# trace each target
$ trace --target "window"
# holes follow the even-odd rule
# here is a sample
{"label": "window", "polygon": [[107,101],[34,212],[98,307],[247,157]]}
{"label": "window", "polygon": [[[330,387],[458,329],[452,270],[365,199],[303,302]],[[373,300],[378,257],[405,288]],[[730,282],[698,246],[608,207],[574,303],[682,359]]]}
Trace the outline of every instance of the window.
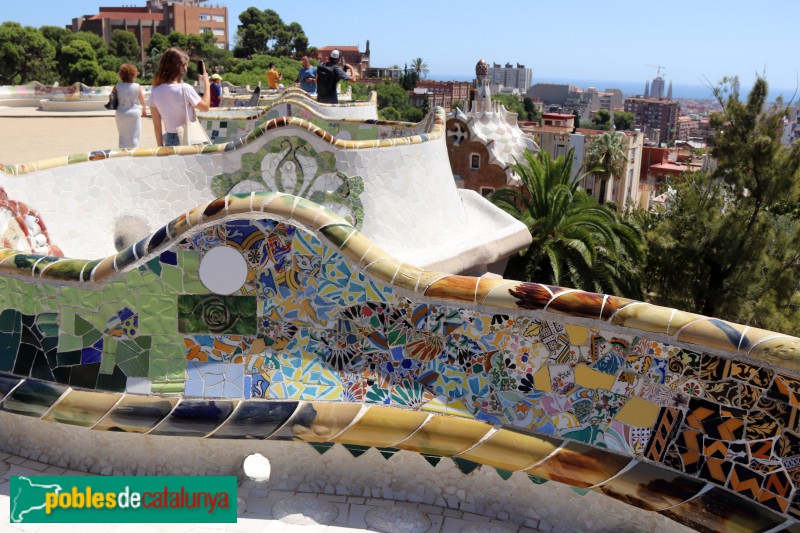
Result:
{"label": "window", "polygon": [[478,154],[471,154],[470,159],[470,169],[473,170],[478,170],[480,167],[480,155]]}
{"label": "window", "polygon": [[495,189],[491,187],[480,187],[480,194],[484,197],[488,197]]}
{"label": "window", "polygon": [[207,14],[200,14],[199,16],[199,20],[202,21],[210,21],[211,19],[211,15]]}
{"label": "window", "polygon": [[225,35],[225,29],[215,28],[213,30],[213,34],[216,35],[221,36]]}
{"label": "window", "polygon": [[212,20],[215,22],[225,22],[225,17],[222,15],[212,15]]}
{"label": "window", "polygon": [[201,34],[206,32],[210,32],[213,30],[209,27],[200,27],[199,31],[200,31]]}
{"label": "window", "polygon": [[557,158],[560,156],[564,156],[566,152],[566,146],[560,144],[556,146],[556,152],[555,157]]}

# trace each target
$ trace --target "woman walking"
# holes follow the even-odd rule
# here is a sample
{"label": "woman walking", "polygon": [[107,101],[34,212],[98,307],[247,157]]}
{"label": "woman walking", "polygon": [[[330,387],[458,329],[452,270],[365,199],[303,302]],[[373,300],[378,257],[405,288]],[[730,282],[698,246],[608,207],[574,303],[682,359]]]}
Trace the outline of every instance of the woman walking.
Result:
{"label": "woman walking", "polygon": [[189,58],[187,54],[180,49],[174,47],[165,51],[162,55],[156,72],[153,79],[153,87],[149,100],[155,135],[158,146],[177,146],[181,143],[177,132],[179,127],[187,125],[187,117],[189,122],[196,120],[194,110],[206,111],[210,110],[210,85],[208,75],[204,68],[199,74],[205,89],[201,99],[193,87],[183,82],[188,66]]}
{"label": "woman walking", "polygon": [[115,117],[119,135],[119,148],[138,148],[141,135],[141,118],[147,115],[142,87],[136,81],[139,72],[133,64],[123,64],[118,73],[121,81],[115,85],[118,101]]}

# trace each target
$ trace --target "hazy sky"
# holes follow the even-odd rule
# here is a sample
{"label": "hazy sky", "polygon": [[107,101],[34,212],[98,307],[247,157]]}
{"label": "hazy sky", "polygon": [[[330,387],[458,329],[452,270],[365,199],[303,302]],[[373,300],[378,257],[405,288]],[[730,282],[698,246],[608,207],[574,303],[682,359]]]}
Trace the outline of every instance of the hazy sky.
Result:
{"label": "hazy sky", "polygon": [[[300,22],[312,45],[364,45],[370,40],[372,66],[403,65],[420,56],[428,63],[432,76],[466,76],[473,73],[476,61],[521,63],[533,69],[534,84],[538,78],[564,78],[643,82],[654,77],[657,69],[648,65],[665,65],[665,78],[676,83],[703,84],[706,79],[715,82],[725,75],[739,75],[744,86],[749,86],[757,73],[765,72],[772,88],[795,88],[800,74],[800,43],[797,29],[800,22],[797,0],[743,1],[680,0],[664,1],[631,0],[554,2],[507,0],[503,2],[462,0],[453,3],[445,0],[369,0],[323,1],[273,0],[268,2],[249,0],[221,0],[208,3],[228,6],[231,34],[235,34],[239,14],[249,6],[275,10],[285,22]],[[38,27],[44,25],[64,26],[80,15],[97,13],[99,5],[145,5],[144,0],[34,0],[26,2],[3,1],[0,18]]]}

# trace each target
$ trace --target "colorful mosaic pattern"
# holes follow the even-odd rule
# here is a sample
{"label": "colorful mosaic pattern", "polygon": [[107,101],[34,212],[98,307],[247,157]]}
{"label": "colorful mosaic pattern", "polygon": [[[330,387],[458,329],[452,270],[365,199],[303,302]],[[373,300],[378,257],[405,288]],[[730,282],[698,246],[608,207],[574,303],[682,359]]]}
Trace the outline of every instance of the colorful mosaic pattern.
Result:
{"label": "colorful mosaic pattern", "polygon": [[[275,192],[227,196],[184,214],[148,238],[112,257],[93,262],[0,251],[0,410],[100,430],[218,438],[300,439],[322,451],[337,442],[358,454],[368,447],[419,452],[434,465],[442,457],[451,458],[465,473],[484,464],[504,475],[523,471],[535,483],[552,480],[600,492],[704,530],[735,528],[766,530],[791,523],[800,512],[800,435],[797,431],[797,410],[800,404],[796,338],[628,300],[531,283],[466,277],[421,270],[393,259],[329,209],[300,198]],[[223,246],[240,253],[247,267],[239,288],[229,295],[214,294],[199,279],[207,254]]]}

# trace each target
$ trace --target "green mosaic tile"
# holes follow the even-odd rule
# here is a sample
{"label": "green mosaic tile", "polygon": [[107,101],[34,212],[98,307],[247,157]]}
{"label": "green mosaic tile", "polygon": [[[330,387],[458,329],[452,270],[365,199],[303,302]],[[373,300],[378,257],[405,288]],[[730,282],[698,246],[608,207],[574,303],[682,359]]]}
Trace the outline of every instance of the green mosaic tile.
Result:
{"label": "green mosaic tile", "polygon": [[253,335],[257,334],[256,319],[257,302],[255,297],[251,296],[190,295],[178,295],[178,323],[179,331],[183,333],[197,333]]}
{"label": "green mosaic tile", "polygon": [[141,334],[160,335],[174,335],[178,332],[176,302],[174,297],[164,296],[161,297],[153,296],[151,297],[142,297],[138,310],[139,312],[139,325]]}
{"label": "green mosaic tile", "polygon": [[393,456],[401,450],[394,448],[377,448],[381,455],[387,460],[391,458]]}
{"label": "green mosaic tile", "polygon": [[121,301],[127,297],[129,293],[128,286],[123,282],[116,282],[107,285],[104,287],[102,296],[104,301],[112,302],[113,301]]}
{"label": "green mosaic tile", "polygon": [[59,351],[67,351],[79,349],[83,347],[83,341],[81,337],[76,336],[62,333],[59,338],[59,342],[58,347]]}
{"label": "green mosaic tile", "polygon": [[161,279],[167,286],[178,292],[183,292],[183,271],[177,267],[170,265],[162,265]]}
{"label": "green mosaic tile", "polygon": [[183,268],[185,272],[198,272],[200,264],[201,254],[195,251],[184,249],[180,249],[178,252],[178,262]]}
{"label": "green mosaic tile", "polygon": [[153,380],[151,391],[155,394],[182,394],[184,389],[184,383],[181,381],[169,381]]}
{"label": "green mosaic tile", "polygon": [[506,470],[497,468],[495,469],[499,476],[504,480],[508,480],[513,474],[513,472]]}
{"label": "green mosaic tile", "polygon": [[95,327],[81,316],[76,316],[74,320],[75,328],[75,334],[82,337],[84,335],[96,329]]}
{"label": "green mosaic tile", "polygon": [[64,335],[64,333],[70,334],[71,337],[74,333],[75,323],[75,314],[72,312],[65,309],[62,309],[59,322],[60,326],[61,335]]}
{"label": "green mosaic tile", "polygon": [[150,270],[158,276],[160,276],[162,269],[162,264],[157,256],[146,263]]}
{"label": "green mosaic tile", "polygon": [[117,364],[125,373],[128,377],[147,377],[149,366],[149,353],[144,351],[138,344],[130,340],[119,340],[116,352],[116,360]]}
{"label": "green mosaic tile", "polygon": [[354,457],[358,457],[362,455],[371,448],[367,446],[348,444],[343,444],[344,448]]}
{"label": "green mosaic tile", "polygon": [[69,351],[58,351],[56,357],[58,367],[67,366],[71,366],[80,364],[81,360],[81,350],[71,350]]}
{"label": "green mosaic tile", "polygon": [[208,290],[202,283],[199,279],[199,277],[195,280],[190,279],[189,275],[184,281],[184,292],[188,294],[207,294]]}
{"label": "green mosaic tile", "polygon": [[116,351],[106,351],[106,347],[110,345],[114,345],[114,349],[116,349],[115,340],[106,338],[104,343],[103,350],[100,367],[100,373],[105,374],[112,374],[116,363]]}
{"label": "green mosaic tile", "polygon": [[133,341],[138,345],[141,350],[145,351],[150,349],[152,344],[152,339],[148,336],[139,336]]}
{"label": "green mosaic tile", "polygon": [[441,461],[441,457],[439,456],[430,455],[426,454],[421,454],[422,456],[431,466],[436,467],[439,463]]}
{"label": "green mosaic tile", "polygon": [[549,481],[548,479],[539,477],[531,474],[528,474],[528,478],[530,479],[532,483],[539,485],[546,483]]}
{"label": "green mosaic tile", "polygon": [[333,447],[335,443],[313,442],[308,443],[321,455],[325,453]]}
{"label": "green mosaic tile", "polygon": [[58,314],[54,313],[44,313],[37,315],[35,322],[42,334],[49,337],[56,337],[59,331],[58,318]]}
{"label": "green mosaic tile", "polygon": [[455,457],[453,460],[457,467],[462,473],[467,474],[482,466],[478,463]]}

